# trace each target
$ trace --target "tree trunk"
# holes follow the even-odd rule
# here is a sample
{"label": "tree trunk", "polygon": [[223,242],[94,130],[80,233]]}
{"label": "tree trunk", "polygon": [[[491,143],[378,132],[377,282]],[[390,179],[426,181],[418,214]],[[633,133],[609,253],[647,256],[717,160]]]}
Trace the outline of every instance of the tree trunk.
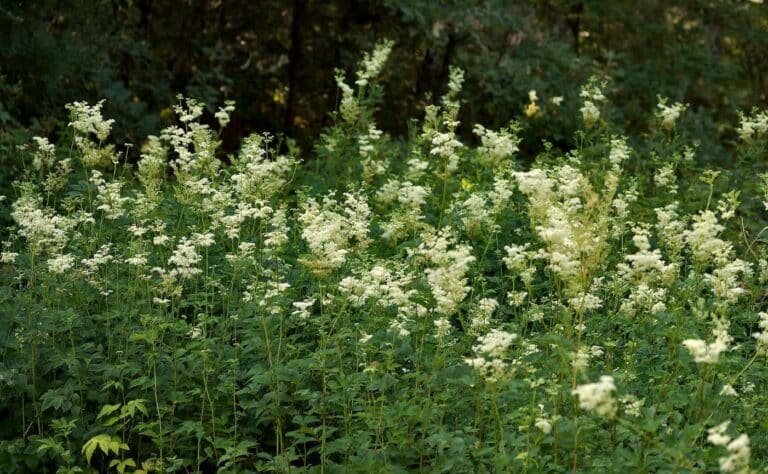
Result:
{"label": "tree trunk", "polygon": [[286,100],[286,105],[283,123],[283,128],[284,132],[289,134],[293,129],[297,97],[298,79],[298,75],[303,57],[303,42],[302,33],[307,4],[307,0],[294,0],[293,6],[290,37],[291,43],[289,56],[288,83],[288,92]]}

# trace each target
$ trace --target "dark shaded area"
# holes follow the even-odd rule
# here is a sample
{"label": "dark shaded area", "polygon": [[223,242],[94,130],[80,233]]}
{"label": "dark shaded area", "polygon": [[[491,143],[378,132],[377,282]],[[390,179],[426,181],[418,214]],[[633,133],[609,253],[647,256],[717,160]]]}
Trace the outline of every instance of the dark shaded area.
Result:
{"label": "dark shaded area", "polygon": [[721,134],[718,124],[734,117],[735,110],[765,104],[767,88],[768,17],[765,6],[746,1],[692,0],[669,2],[657,0],[607,2],[595,0],[458,1],[394,0],[321,1],[313,0],[216,1],[212,0],[114,0],[110,1],[42,0],[33,2],[7,1],[0,4],[0,133],[2,159],[8,161],[14,144],[25,143],[31,134],[55,135],[66,122],[65,102],[106,98],[105,115],[116,119],[115,141],[140,144],[146,135],[157,131],[169,120],[177,92],[205,101],[212,111],[226,99],[236,100],[238,108],[224,137],[225,150],[234,150],[240,138],[255,130],[288,133],[306,148],[327,122],[337,100],[333,69],[353,71],[362,54],[382,39],[393,39],[397,45],[383,79],[387,96],[379,118],[383,129],[396,135],[406,133],[408,120],[418,116],[429,97],[443,93],[450,64],[467,70],[462,120],[467,132],[473,122],[500,127],[521,114],[531,88],[543,98],[565,96],[561,120],[551,120],[526,132],[526,147],[543,139],[568,142],[567,132],[578,117],[578,87],[594,73],[610,78],[610,97],[628,134],[643,127],[659,93],[692,104],[693,127],[705,133]]}

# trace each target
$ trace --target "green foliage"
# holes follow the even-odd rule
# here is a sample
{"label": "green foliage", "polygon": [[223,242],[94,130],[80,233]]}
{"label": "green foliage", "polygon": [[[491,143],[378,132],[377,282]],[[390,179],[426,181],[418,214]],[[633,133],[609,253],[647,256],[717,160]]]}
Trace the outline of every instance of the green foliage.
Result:
{"label": "green foliage", "polygon": [[[128,450],[129,448],[127,444],[123,443],[119,437],[113,436],[106,434],[99,434],[89,439],[83,446],[82,451],[85,456],[88,463],[90,463],[93,455],[97,448],[104,454],[108,456],[111,452],[118,456],[121,450]],[[109,467],[113,467],[112,462]],[[133,467],[135,467],[135,463],[133,463]]]}
{"label": "green foliage", "polygon": [[[0,203],[14,222],[0,253],[1,410],[9,416],[0,431],[0,470],[6,472],[417,472],[708,471],[747,472],[767,459],[764,416],[768,401],[760,387],[767,382],[768,322],[763,290],[768,278],[768,247],[764,246],[768,113],[757,110],[737,116],[730,143],[712,140],[733,151],[736,166],[716,167],[696,145],[694,106],[662,87],[651,95],[651,105],[634,112],[615,106],[622,93],[619,79],[596,75],[554,102],[545,88],[526,86],[514,114],[502,123],[467,124],[473,139],[462,137],[464,82],[470,91],[479,84],[470,69],[447,68],[445,86],[401,140],[379,128],[390,104],[385,84],[398,68],[399,46],[381,42],[351,73],[335,72],[339,106],[313,146],[313,159],[305,161],[294,141],[270,134],[251,134],[230,152],[222,142],[234,111],[230,103],[208,111],[202,102],[179,96],[172,108],[177,119],[136,147],[141,159],[131,164],[113,143],[107,103],[70,103],[67,131],[57,140],[35,137],[22,154],[16,200]],[[433,3],[385,4],[436,36]],[[642,133],[626,136],[628,113],[642,114]],[[592,36],[577,35],[579,50],[588,50]],[[551,132],[543,143],[530,137]]]}

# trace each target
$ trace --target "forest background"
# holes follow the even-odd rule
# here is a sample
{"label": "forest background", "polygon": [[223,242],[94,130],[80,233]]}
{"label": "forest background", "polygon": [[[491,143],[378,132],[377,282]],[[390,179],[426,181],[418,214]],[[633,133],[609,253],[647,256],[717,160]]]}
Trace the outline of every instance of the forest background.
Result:
{"label": "forest background", "polygon": [[578,115],[580,87],[593,75],[610,79],[608,92],[615,105],[609,118],[631,137],[647,129],[648,115],[660,96],[691,104],[682,126],[698,139],[700,160],[728,163],[730,152],[725,145],[735,136],[736,111],[765,106],[768,90],[768,17],[761,2],[709,0],[658,1],[542,0],[505,1],[363,0],[352,1],[274,0],[114,0],[83,1],[79,0],[0,1],[0,194],[8,194],[12,178],[18,174],[16,146],[28,144],[34,135],[53,137],[68,133],[66,102],[106,100],[104,114],[115,119],[114,141],[134,145],[122,150],[131,161],[137,159],[143,139],[173,122],[172,106],[178,93],[204,101],[209,109],[204,119],[214,124],[213,112],[227,100],[235,100],[238,108],[222,138],[224,151],[233,151],[242,138],[257,130],[293,136],[307,153],[322,128],[328,125],[339,98],[334,80],[335,70],[354,71],[361,54],[385,38],[396,43],[392,58],[382,80],[386,96],[376,119],[385,132],[401,137],[407,134],[409,120],[420,116],[425,105],[445,92],[450,65],[466,70],[459,133],[471,142],[471,125],[477,123],[500,128],[522,113],[533,89],[542,98],[565,97],[557,120],[536,116],[522,129],[522,157],[535,155],[543,137],[563,149],[569,148]]}

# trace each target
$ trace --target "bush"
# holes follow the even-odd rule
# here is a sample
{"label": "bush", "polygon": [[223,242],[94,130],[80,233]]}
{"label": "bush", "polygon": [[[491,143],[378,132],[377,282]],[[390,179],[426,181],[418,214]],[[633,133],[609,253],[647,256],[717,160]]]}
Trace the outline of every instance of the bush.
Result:
{"label": "bush", "polygon": [[[3,387],[0,465],[7,472],[160,472],[353,471],[532,472],[625,470],[746,472],[766,459],[764,426],[768,319],[762,290],[768,278],[768,253],[761,239],[766,181],[758,179],[768,126],[765,111],[743,115],[732,146],[742,167],[701,172],[693,137],[680,129],[688,114],[687,105],[660,98],[643,140],[635,143],[620,135],[607,83],[594,77],[582,87],[580,97],[554,98],[532,91],[519,119],[501,128],[473,127],[477,147],[457,137],[463,71],[451,68],[446,93],[415,122],[406,141],[381,132],[374,117],[384,92],[377,82],[393,45],[385,42],[364,58],[355,76],[336,75],[341,106],[315,145],[315,160],[302,163],[294,142],[283,136],[253,134],[244,139],[237,153],[222,156],[219,139],[235,108],[229,103],[215,112],[218,128],[200,122],[204,104],[180,97],[175,109],[178,122],[146,140],[136,166],[125,163],[109,140],[112,121],[103,119],[102,104],[70,103],[70,136],[55,144],[38,136],[23,157],[25,174],[10,212],[16,224],[3,248],[0,295]],[[581,124],[565,153],[546,141],[537,156],[524,156],[520,134],[540,122],[557,129],[561,120]],[[733,191],[730,183],[747,175],[751,179]]]}

